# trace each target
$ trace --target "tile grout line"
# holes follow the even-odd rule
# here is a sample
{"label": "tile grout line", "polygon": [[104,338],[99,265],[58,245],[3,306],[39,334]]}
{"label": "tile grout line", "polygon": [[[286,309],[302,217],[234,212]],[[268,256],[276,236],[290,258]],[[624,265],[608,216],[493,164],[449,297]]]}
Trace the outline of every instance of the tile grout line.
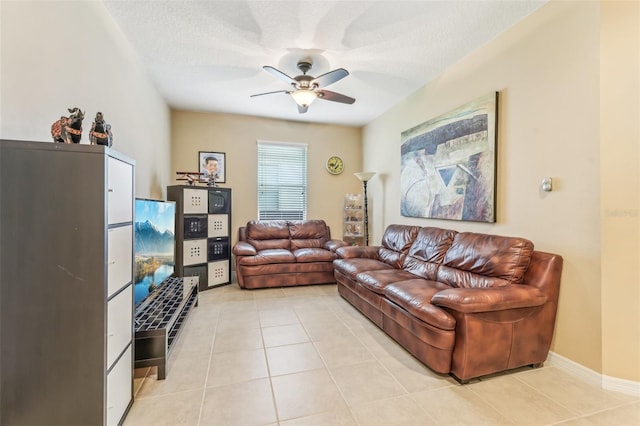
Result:
{"label": "tile grout line", "polygon": [[215,344],[220,317],[220,310],[217,317],[216,324],[213,334],[211,342],[211,346],[209,355],[209,359],[205,376],[205,380],[198,414],[197,425],[200,426],[201,424],[203,412],[207,389],[208,380],[212,362],[214,346]]}
{"label": "tile grout line", "polygon": [[[406,389],[388,369],[385,365],[381,363],[377,355],[368,347],[357,333],[341,318],[337,316],[341,322],[355,337],[359,344],[360,344],[370,353],[373,358],[389,375],[406,393],[407,395],[409,394],[408,389]],[[379,329],[379,327],[370,320],[363,314],[353,306],[349,304],[349,306],[355,310],[359,315],[367,321],[372,324]],[[351,411],[351,405],[349,404],[350,409]],[[382,402],[384,400],[377,400]],[[343,301],[342,297],[340,297]]]}
{"label": "tile grout line", "polygon": [[[583,417],[583,416],[576,412],[572,409],[557,401],[550,395],[521,379],[518,375],[514,375],[514,379],[524,385],[533,390],[547,399],[552,401],[562,408],[575,415],[575,416],[560,421],[552,424],[556,424],[568,421],[572,419],[577,419]],[[524,374],[529,374],[537,369],[533,369],[530,371],[526,371],[520,372]]]}
{"label": "tile grout line", "polygon": [[267,372],[271,394],[271,398],[274,409],[276,419],[275,421],[279,426],[280,422],[280,415],[278,409],[271,373],[271,369],[269,364],[269,360],[267,354],[267,349],[266,344],[264,338],[262,322],[260,315],[260,310],[254,296],[253,298],[255,307],[258,318],[263,354],[265,363],[267,368]]}
{"label": "tile grout line", "polygon": [[591,413],[583,414],[579,414],[576,416],[561,420],[560,421],[548,424],[548,426],[562,425],[562,424],[573,421],[581,419],[587,419],[594,415],[614,410],[630,405],[638,404],[638,401],[628,401],[630,402],[625,402],[618,405],[602,409]]}
{"label": "tile grout line", "polygon": [[[413,397],[413,393],[408,390],[386,366],[381,362],[379,357],[372,351],[369,348],[362,340],[358,334],[343,320],[338,317],[345,327],[351,331],[358,341],[361,344],[368,350],[376,361],[389,375],[406,393],[405,395],[400,395],[388,399],[398,398],[401,396],[408,396],[423,413],[429,418],[437,423],[437,420]],[[380,331],[384,332],[379,326],[369,319],[356,308],[341,297],[348,305],[366,320]],[[395,344],[400,345],[388,335],[386,337]],[[408,353],[404,348],[402,349]],[[384,400],[378,400],[383,402]],[[414,356],[409,353],[409,355]]]}
{"label": "tile grout line", "polygon": [[[472,385],[475,384],[473,383],[469,383],[463,388],[467,389],[481,401],[501,416],[511,422],[517,423],[515,419],[513,419],[506,413],[498,407],[495,406],[491,401],[484,398],[481,392],[475,391]],[[532,388],[533,391],[538,393],[538,394],[542,395],[536,388]],[[481,383],[483,379],[479,379],[479,381],[475,383]]]}
{"label": "tile grout line", "polygon": [[[298,314],[296,310],[296,315],[298,318],[314,349],[320,358],[328,375],[345,403],[351,417],[356,423],[359,426],[363,426],[358,420],[354,414],[352,410],[351,406],[348,402],[342,390],[338,384],[325,359],[318,349],[315,343],[309,333],[303,321]],[[342,320],[342,319],[337,316],[333,310],[329,308],[329,309],[334,315],[336,319],[346,326]],[[347,329],[351,330],[347,326]]]}

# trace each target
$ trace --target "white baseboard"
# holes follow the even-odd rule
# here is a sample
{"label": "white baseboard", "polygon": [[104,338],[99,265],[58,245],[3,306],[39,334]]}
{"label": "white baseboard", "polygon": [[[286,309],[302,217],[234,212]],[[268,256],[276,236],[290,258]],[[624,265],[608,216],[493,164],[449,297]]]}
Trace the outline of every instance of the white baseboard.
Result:
{"label": "white baseboard", "polygon": [[552,365],[577,377],[591,384],[601,387],[603,383],[601,374],[594,371],[584,366],[558,354],[553,352],[549,352],[547,359],[548,364]]}
{"label": "white baseboard", "polygon": [[603,389],[614,391],[640,397],[640,382],[634,381],[603,375],[602,385]]}
{"label": "white baseboard", "polygon": [[567,358],[553,352],[549,352],[547,360],[548,364],[552,365],[582,379],[587,382],[600,387],[606,390],[614,391],[635,396],[640,396],[640,382],[617,378],[609,376],[603,375],[586,367]]}

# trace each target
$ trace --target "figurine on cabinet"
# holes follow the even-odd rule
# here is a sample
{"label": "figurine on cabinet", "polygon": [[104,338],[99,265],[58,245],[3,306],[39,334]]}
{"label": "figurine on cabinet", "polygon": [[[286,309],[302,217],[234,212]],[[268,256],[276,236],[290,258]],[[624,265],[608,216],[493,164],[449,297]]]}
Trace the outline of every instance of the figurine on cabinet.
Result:
{"label": "figurine on cabinet", "polygon": [[59,143],[79,143],[82,135],[82,121],[84,118],[84,113],[77,107],[73,108],[67,108],[70,114],[68,118],[63,116],[51,125],[51,134],[54,142]]}
{"label": "figurine on cabinet", "polygon": [[90,137],[90,143],[93,145],[97,144],[106,146],[111,147],[113,142],[113,135],[111,131],[111,126],[104,121],[103,114],[99,111],[96,116],[92,125],[89,137]]}

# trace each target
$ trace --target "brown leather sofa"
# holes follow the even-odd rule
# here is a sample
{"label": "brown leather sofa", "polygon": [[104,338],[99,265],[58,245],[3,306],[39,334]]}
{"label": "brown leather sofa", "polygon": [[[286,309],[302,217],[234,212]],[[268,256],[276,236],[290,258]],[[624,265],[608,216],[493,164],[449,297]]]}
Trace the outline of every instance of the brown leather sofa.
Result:
{"label": "brown leather sofa", "polygon": [[554,329],[563,260],[561,256],[534,250],[534,244],[527,239],[456,231],[437,228],[400,225],[391,225],[385,230],[381,246],[343,247],[336,250],[340,258],[333,262],[339,292],[342,296],[418,359],[436,372],[451,375],[462,383],[478,377],[527,365],[539,366],[547,359]]}
{"label": "brown leather sofa", "polygon": [[269,221],[249,221],[245,227],[239,227],[238,241],[233,248],[235,259],[237,279],[240,287],[249,289],[329,283],[335,283],[332,262],[338,257],[335,253],[337,248],[348,245],[345,241],[331,239],[330,230],[323,220],[290,221],[278,220]]}

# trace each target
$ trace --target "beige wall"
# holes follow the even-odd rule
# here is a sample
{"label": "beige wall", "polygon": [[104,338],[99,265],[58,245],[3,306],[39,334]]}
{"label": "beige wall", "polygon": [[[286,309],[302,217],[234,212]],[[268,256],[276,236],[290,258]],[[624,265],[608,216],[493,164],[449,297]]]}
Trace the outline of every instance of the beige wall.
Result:
{"label": "beige wall", "polygon": [[602,370],[605,375],[640,381],[640,177],[640,2],[607,1],[602,3],[601,13],[600,76],[600,204],[601,224],[602,346]]}
{"label": "beige wall", "polygon": [[[226,152],[226,183],[219,186],[233,188],[232,211],[233,243],[237,237],[237,227],[257,218],[257,165],[256,146],[257,140],[285,142],[308,143],[308,219],[325,219],[331,228],[333,236],[340,238],[342,234],[342,209],[344,193],[361,192],[361,184],[352,174],[361,170],[361,129],[352,127],[316,124],[268,119],[238,115],[191,112],[173,110],[172,115],[172,171],[198,171],[198,151]],[[345,171],[338,176],[330,175],[325,168],[325,162],[332,155],[339,155],[345,162]]]}
{"label": "beige wall", "polygon": [[170,117],[168,108],[153,86],[128,44],[101,2],[11,2],[1,1],[0,6],[0,138],[51,142],[50,127],[53,122],[68,113],[66,108],[78,106],[85,111],[84,130],[81,143],[89,144],[88,131],[97,111],[103,112],[106,121],[112,125],[114,136],[114,148],[136,160],[136,196],[162,198],[170,177],[169,162],[169,131]]}
{"label": "beige wall", "polygon": [[[608,103],[606,113],[611,116],[602,125],[615,127],[618,112],[634,98],[636,103],[623,115],[619,137],[612,141],[600,140],[600,4],[596,2],[575,2],[553,1],[447,70],[436,79],[365,127],[363,131],[364,167],[383,174],[370,184],[375,207],[373,213],[373,240],[378,243],[384,229],[391,222],[448,227],[456,229],[527,237],[534,241],[537,249],[561,254],[565,260],[553,351],[590,369],[634,381],[640,380],[638,368],[638,198],[638,108],[636,95],[638,91],[638,41],[637,2],[631,18],[623,21],[627,27],[636,28],[631,34],[609,31],[613,45],[620,38],[632,37],[611,54],[626,64],[623,52],[630,56],[634,67],[614,76],[617,64],[607,71],[615,83],[616,92],[627,101],[621,105],[617,96]],[[499,91],[497,223],[489,224],[407,218],[400,216],[400,132],[492,91]],[[631,209],[635,214],[627,218],[604,218],[601,237],[601,184],[604,209]],[[546,176],[554,178],[554,191],[546,194],[539,189],[541,179]],[[621,25],[615,17],[607,17],[608,27]],[[626,233],[624,246],[617,246],[617,240]],[[601,266],[613,272],[601,278]],[[612,150],[600,160],[601,149],[608,150]],[[616,245],[611,253],[603,251]]]}

